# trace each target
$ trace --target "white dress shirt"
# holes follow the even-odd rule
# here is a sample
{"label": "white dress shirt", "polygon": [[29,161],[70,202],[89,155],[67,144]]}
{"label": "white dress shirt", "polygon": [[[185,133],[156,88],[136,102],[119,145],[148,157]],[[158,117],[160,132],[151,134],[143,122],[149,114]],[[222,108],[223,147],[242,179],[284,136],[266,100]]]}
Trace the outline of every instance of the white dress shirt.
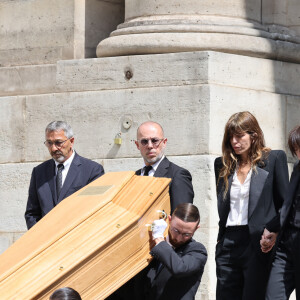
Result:
{"label": "white dress shirt", "polygon": [[[153,177],[155,172],[158,167],[160,163],[164,158],[165,156],[163,155],[161,159],[152,165],[152,169],[149,171],[148,176],[152,176]],[[144,167],[146,166],[145,164],[141,171],[141,175],[144,176]]]}
{"label": "white dress shirt", "polygon": [[248,213],[249,197],[251,177],[252,173],[252,169],[251,168],[243,184],[241,184],[237,176],[237,171],[234,172],[233,180],[230,191],[230,211],[227,220],[226,227],[231,226],[248,225]]}
{"label": "white dress shirt", "polygon": [[[64,169],[62,171],[62,187],[64,183],[64,182],[69,170],[71,164],[73,160],[75,155],[75,151],[73,149],[73,152],[71,156],[63,163],[64,167]],[[55,160],[56,170],[56,176],[57,174],[57,170],[58,172],[57,166],[62,163],[60,163],[56,161]]]}

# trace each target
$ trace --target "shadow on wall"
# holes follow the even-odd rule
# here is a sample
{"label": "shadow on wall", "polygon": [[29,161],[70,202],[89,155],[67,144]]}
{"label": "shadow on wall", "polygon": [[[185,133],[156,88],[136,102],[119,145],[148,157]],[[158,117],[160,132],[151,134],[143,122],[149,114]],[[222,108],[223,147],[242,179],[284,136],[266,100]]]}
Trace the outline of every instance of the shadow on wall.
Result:
{"label": "shadow on wall", "polygon": [[[292,65],[289,63],[281,63],[279,58],[279,61],[273,60],[273,78],[274,92],[280,95],[281,108],[280,111],[282,123],[280,124],[273,124],[272,129],[275,131],[281,129],[282,143],[288,157],[288,162],[293,162],[295,161],[288,149],[287,142],[288,134],[292,128],[299,124],[300,102],[300,94],[296,78],[299,76],[299,68],[296,69],[296,65]],[[266,0],[262,0],[261,22],[266,28],[268,32],[274,33],[278,38],[273,39],[278,43],[285,44],[288,49],[290,45],[290,57],[287,57],[287,61],[293,63],[293,54],[292,45],[285,41],[282,41],[282,37],[285,35],[288,41],[290,40],[299,44],[300,28],[299,14],[300,6],[300,2],[293,0],[278,0],[272,1]],[[280,50],[280,48],[273,51],[277,54]]]}
{"label": "shadow on wall", "polygon": [[110,33],[116,29],[118,25],[124,22],[125,14],[125,0],[86,0],[85,15],[85,58],[96,58],[96,48],[99,42],[108,37],[109,37]]}

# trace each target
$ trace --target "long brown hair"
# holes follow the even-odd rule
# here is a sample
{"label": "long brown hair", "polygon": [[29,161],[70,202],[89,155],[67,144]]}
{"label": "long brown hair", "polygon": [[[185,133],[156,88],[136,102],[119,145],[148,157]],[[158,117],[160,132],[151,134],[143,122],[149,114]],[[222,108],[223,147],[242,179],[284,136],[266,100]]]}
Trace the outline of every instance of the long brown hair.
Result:
{"label": "long brown hair", "polygon": [[248,156],[251,164],[251,168],[255,169],[257,164],[261,162],[264,154],[271,150],[265,146],[264,136],[262,131],[255,117],[248,111],[234,113],[229,119],[225,126],[225,130],[223,138],[222,147],[222,158],[223,166],[220,171],[219,178],[223,178],[225,187],[224,192],[224,198],[228,190],[228,178],[230,174],[234,171],[241,158],[235,152],[231,145],[230,141],[233,135],[238,135],[244,133],[249,133],[252,142]]}

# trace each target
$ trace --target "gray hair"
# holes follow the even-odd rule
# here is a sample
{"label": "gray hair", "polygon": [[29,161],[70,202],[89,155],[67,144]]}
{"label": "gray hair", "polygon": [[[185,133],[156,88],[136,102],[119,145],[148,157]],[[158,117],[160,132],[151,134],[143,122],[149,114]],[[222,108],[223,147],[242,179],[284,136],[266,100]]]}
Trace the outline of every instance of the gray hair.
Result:
{"label": "gray hair", "polygon": [[45,134],[49,133],[47,132],[59,131],[63,130],[65,134],[65,136],[69,139],[73,137],[74,136],[73,131],[70,125],[63,121],[54,121],[50,123],[49,123],[46,128],[45,130]]}

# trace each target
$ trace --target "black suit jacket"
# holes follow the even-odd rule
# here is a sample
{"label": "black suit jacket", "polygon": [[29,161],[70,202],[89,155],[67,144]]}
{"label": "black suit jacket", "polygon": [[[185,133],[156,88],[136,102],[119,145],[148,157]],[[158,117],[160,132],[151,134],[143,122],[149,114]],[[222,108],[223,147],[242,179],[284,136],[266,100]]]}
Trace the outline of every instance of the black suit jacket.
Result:
{"label": "black suit jacket", "polygon": [[[171,204],[171,214],[179,203],[193,203],[194,194],[192,182],[192,177],[189,171],[171,162],[165,157],[161,162],[158,167],[154,174],[154,177],[162,177],[171,178],[172,180],[169,187],[170,200]],[[136,175],[141,175],[141,169],[136,171]]]}
{"label": "black suit jacket", "polygon": [[283,228],[284,228],[288,219],[289,213],[292,206],[296,191],[297,191],[300,180],[300,161],[294,165],[294,168],[291,176],[288,193],[288,196],[282,207],[280,215],[280,223],[282,227]]}
{"label": "black suit jacket", "polygon": [[[280,219],[279,212],[287,196],[288,182],[288,172],[286,154],[280,150],[272,150],[263,160],[263,164],[259,164],[256,168],[256,171],[253,170],[250,185],[249,201],[248,212],[248,223],[251,240],[255,249],[262,254],[259,241],[265,227],[271,232],[278,232],[280,228]],[[224,183],[222,178],[218,181],[220,171],[223,165],[222,163],[221,156],[215,160],[215,171],[217,186],[218,210],[220,220],[219,223],[219,228],[218,241],[220,241],[224,235],[226,226],[227,219],[230,209],[230,190],[233,178],[233,173],[229,177],[229,190],[223,199],[224,187]]]}
{"label": "black suit jacket", "polygon": [[56,180],[55,163],[53,159],[44,162],[33,169],[29,188],[29,192],[25,216],[28,230],[34,225],[61,201],[83,187],[104,174],[104,169],[100,164],[82,157],[75,153],[75,155],[66,177],[60,194],[59,199],[57,199],[56,190]]}
{"label": "black suit jacket", "polygon": [[[160,299],[181,300],[190,300],[194,298],[200,283],[201,279],[207,259],[207,253],[205,248],[202,244],[192,239],[182,246],[174,250],[167,242],[161,242],[152,249],[150,253],[154,258],[150,265],[139,274],[138,282],[136,283],[135,288],[140,288],[140,294],[136,293],[135,299],[139,299],[156,300]],[[161,263],[160,267],[158,268],[159,263]]]}

